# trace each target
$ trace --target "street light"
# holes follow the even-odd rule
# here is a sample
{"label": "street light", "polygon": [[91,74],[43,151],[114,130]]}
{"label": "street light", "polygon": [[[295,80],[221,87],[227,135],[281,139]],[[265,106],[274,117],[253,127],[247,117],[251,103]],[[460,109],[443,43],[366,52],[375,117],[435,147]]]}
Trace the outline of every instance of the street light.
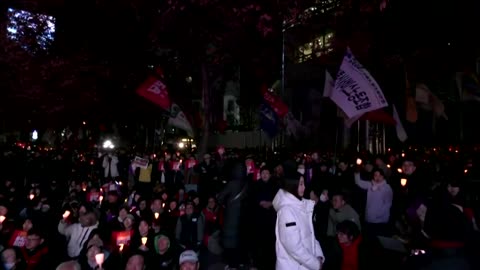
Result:
{"label": "street light", "polygon": [[103,148],[106,149],[114,149],[115,147],[111,140],[106,140],[103,144]]}

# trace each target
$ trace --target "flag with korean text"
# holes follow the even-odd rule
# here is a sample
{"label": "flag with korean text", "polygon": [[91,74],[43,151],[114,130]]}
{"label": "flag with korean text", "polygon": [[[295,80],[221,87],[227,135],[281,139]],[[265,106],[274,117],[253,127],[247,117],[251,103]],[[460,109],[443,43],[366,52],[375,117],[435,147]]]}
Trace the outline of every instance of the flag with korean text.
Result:
{"label": "flag with korean text", "polygon": [[329,97],[346,115],[349,119],[359,115],[388,106],[388,103],[381,89],[376,81],[354,56],[349,48],[346,53],[337,75],[334,88]]}
{"label": "flag with korean text", "polygon": [[137,94],[148,100],[153,103],[165,110],[170,110],[171,102],[169,95],[167,86],[159,79],[151,75],[137,90]]}

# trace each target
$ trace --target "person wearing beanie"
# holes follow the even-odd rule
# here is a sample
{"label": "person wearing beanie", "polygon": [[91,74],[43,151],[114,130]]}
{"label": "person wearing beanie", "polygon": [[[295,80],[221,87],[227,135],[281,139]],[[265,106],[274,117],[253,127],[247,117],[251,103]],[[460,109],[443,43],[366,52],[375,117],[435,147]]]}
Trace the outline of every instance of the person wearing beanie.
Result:
{"label": "person wearing beanie", "polygon": [[281,181],[280,190],[277,192],[273,201],[273,206],[277,213],[277,219],[275,228],[276,240],[276,250],[277,260],[275,269],[280,270],[300,269],[303,270],[316,270],[321,269],[324,261],[324,257],[322,249],[315,237],[312,220],[314,207],[315,203],[311,200],[304,199],[305,183],[303,176],[298,174],[295,176],[288,176]]}

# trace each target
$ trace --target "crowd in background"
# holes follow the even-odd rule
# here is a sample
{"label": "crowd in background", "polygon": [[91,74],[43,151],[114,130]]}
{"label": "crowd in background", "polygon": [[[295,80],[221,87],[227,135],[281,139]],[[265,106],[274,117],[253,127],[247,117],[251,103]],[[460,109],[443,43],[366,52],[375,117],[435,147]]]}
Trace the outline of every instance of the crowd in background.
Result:
{"label": "crowd in background", "polygon": [[[432,269],[475,269],[480,266],[474,257],[480,255],[475,243],[478,239],[478,210],[474,194],[468,193],[466,178],[475,178],[477,168],[474,157],[441,156],[432,154],[403,153],[374,156],[366,153],[345,154],[338,157],[314,152],[264,156],[254,151],[247,154],[220,149],[199,159],[172,151],[147,155],[109,152],[95,156],[87,154],[32,151],[6,151],[1,161],[0,218],[1,269],[11,270],[62,269],[239,269],[327,269],[338,270],[419,268]],[[136,155],[149,163],[136,163]]]}

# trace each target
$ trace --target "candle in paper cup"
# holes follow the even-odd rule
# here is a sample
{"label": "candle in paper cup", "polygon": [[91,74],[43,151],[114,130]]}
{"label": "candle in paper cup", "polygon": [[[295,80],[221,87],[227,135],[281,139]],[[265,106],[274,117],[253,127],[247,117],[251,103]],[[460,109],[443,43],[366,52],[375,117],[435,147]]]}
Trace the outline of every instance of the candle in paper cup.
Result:
{"label": "candle in paper cup", "polygon": [[66,210],[63,215],[62,215],[64,219],[68,218],[70,214],[70,211]]}
{"label": "candle in paper cup", "polygon": [[121,243],[119,245],[119,251],[122,252],[124,247],[124,245],[125,244]]}
{"label": "candle in paper cup", "polygon": [[103,196],[100,196],[99,199],[100,204],[103,200]]}
{"label": "candle in paper cup", "polygon": [[405,187],[407,183],[407,179],[406,178],[402,178],[401,181],[401,186],[404,187]]}
{"label": "candle in paper cup", "polygon": [[142,245],[146,245],[148,238],[146,237],[142,237],[141,239]]}
{"label": "candle in paper cup", "polygon": [[159,213],[155,212],[157,213],[154,213],[155,220],[156,219],[160,218],[159,217]]}
{"label": "candle in paper cup", "polygon": [[104,255],[103,253],[99,253],[95,255],[95,260],[97,264],[101,266],[103,264],[104,260]]}
{"label": "candle in paper cup", "polygon": [[6,218],[4,218],[6,217],[2,215],[1,217],[0,215],[0,224],[2,224]]}

